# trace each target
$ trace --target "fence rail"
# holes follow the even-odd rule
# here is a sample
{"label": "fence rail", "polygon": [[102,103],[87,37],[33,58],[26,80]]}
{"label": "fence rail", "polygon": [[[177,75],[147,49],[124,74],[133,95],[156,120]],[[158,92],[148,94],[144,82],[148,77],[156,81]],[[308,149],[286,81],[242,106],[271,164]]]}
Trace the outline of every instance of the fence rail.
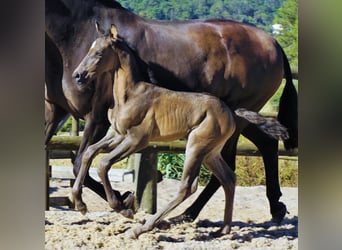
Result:
{"label": "fence rail", "polygon": [[[57,150],[74,151],[78,149],[82,138],[81,136],[54,136],[46,147],[47,150]],[[182,140],[176,140],[178,141],[164,142],[150,142],[148,147],[140,152],[150,151],[163,152],[184,153],[186,144],[186,141]],[[260,154],[257,148],[251,143],[247,141],[239,141],[237,148],[237,155],[252,156],[259,156]],[[290,152],[285,150],[282,143],[279,144],[279,156],[297,156],[297,152]],[[104,153],[108,153],[108,151],[104,151]]]}
{"label": "fence rail", "polygon": [[[154,213],[156,210],[157,170],[157,155],[161,152],[184,153],[186,144],[186,140],[176,140],[178,141],[164,142],[150,142],[148,147],[137,154],[132,163],[134,171],[135,178],[136,195],[141,208],[147,212]],[[82,137],[80,136],[53,136],[49,143],[46,145],[47,157],[46,163],[47,171],[47,210],[49,207],[49,197],[48,193],[49,189],[49,184],[48,182],[51,175],[51,169],[49,165],[49,158],[67,158],[75,156],[71,151],[77,151],[80,145]],[[237,155],[252,156],[259,156],[260,154],[257,148],[251,143],[247,141],[243,141],[239,140],[237,148]],[[293,159],[297,159],[297,152],[289,152],[285,150],[281,142],[279,145],[279,156],[288,157]],[[61,197],[60,202],[66,202],[70,206],[66,198]]]}

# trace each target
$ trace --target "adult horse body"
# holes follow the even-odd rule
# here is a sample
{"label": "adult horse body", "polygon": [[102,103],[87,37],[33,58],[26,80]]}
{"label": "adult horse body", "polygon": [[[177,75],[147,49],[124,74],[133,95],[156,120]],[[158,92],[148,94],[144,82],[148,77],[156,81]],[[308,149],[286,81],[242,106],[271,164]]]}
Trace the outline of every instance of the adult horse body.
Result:
{"label": "adult horse body", "polygon": [[[72,73],[86,53],[96,35],[94,20],[98,20],[103,26],[115,24],[119,32],[142,61],[140,67],[149,82],[174,90],[208,92],[217,96],[233,109],[244,107],[257,112],[278,88],[284,75],[287,81],[280,104],[279,119],[289,130],[290,138],[285,144],[286,148],[297,147],[297,95],[292,83],[291,74],[286,56],[273,38],[256,28],[228,20],[198,20],[175,22],[163,22],[144,19],[123,8],[116,1],[100,0],[51,1],[46,0],[46,31],[59,50],[63,61],[63,76],[62,83],[64,94],[73,113],[87,120],[83,139],[73,168],[76,175],[79,170],[81,157],[86,147],[102,138],[107,131],[109,124],[105,113],[114,103],[109,93],[113,93],[111,87],[98,82],[85,85],[77,84],[72,80]],[[286,211],[285,206],[278,200],[281,195],[278,178],[278,142],[261,132],[253,125],[246,127],[248,123],[237,119],[236,131],[223,150],[223,156],[228,165],[235,169],[235,156],[238,137],[241,132],[257,145],[263,156],[265,164],[267,193],[273,218],[280,222]],[[216,178],[212,177],[210,182],[197,200],[180,218],[195,218],[205,203],[220,185]],[[85,185],[93,189],[105,198],[103,187],[86,176]],[[289,112],[283,109],[289,108]],[[79,75],[81,81],[83,76]]]}

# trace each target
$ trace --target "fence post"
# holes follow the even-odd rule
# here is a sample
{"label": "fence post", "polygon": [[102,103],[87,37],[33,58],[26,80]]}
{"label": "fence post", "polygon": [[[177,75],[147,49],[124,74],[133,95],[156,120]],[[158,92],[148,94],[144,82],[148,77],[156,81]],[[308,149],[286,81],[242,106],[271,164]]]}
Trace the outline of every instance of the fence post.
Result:
{"label": "fence post", "polygon": [[72,116],[72,125],[71,132],[71,136],[78,136],[79,134],[79,119],[77,119]]}
{"label": "fence post", "polygon": [[152,214],[156,212],[157,202],[157,184],[156,180],[157,174],[157,158],[158,152],[149,150],[145,150],[141,155],[140,163],[135,170],[136,176],[135,180],[136,192],[137,199],[141,209],[146,212]]}
{"label": "fence post", "polygon": [[49,163],[49,152],[46,148],[45,153],[45,170],[46,186],[45,191],[46,189],[45,204],[45,210],[49,210],[49,185],[51,170]]}

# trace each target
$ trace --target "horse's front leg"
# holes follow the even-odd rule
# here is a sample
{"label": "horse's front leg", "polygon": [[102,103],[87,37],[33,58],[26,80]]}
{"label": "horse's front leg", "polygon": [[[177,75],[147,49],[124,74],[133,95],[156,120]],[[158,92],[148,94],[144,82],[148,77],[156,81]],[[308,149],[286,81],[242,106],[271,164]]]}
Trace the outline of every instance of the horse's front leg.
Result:
{"label": "horse's front leg", "polygon": [[84,182],[85,178],[87,174],[92,161],[97,154],[102,150],[104,150],[113,142],[113,138],[115,138],[115,134],[116,133],[112,132],[105,137],[97,143],[90,146],[87,149],[84,153],[82,158],[80,170],[76,178],[72,191],[72,200],[75,201],[76,209],[80,211],[83,214],[87,212],[87,208],[85,203],[83,202],[82,197],[82,186]]}
{"label": "horse's front leg", "polygon": [[[111,166],[115,163],[125,158],[131,154],[134,153],[148,145],[146,141],[142,143],[140,139],[133,137],[129,135],[121,135],[117,134],[115,141],[120,141],[120,144],[114,143],[109,145],[109,149],[113,150],[99,162],[98,170],[98,174],[102,181],[106,193],[106,197],[110,207],[115,210],[122,213],[125,217],[133,217],[133,214],[136,210],[135,206],[135,202],[132,202],[134,198],[133,194],[129,194],[124,200],[117,196],[116,192],[112,189],[110,181],[108,176],[108,172]],[[125,206],[129,203],[129,207]]]}
{"label": "horse's front leg", "polygon": [[[89,146],[97,142],[105,136],[108,130],[110,124],[108,120],[103,120],[99,121],[95,119],[91,114],[86,118],[86,122],[84,132],[79,150],[78,150],[76,158],[73,164],[73,171],[76,178],[79,173],[81,168],[83,155],[88,147]],[[101,197],[106,200],[105,192],[102,184],[91,178],[87,171],[84,178],[84,185],[96,193]],[[102,117],[106,117],[105,113]]]}
{"label": "horse's front leg", "polygon": [[57,129],[60,122],[66,117],[68,113],[63,109],[57,105],[45,100],[45,145],[47,144],[55,133]]}

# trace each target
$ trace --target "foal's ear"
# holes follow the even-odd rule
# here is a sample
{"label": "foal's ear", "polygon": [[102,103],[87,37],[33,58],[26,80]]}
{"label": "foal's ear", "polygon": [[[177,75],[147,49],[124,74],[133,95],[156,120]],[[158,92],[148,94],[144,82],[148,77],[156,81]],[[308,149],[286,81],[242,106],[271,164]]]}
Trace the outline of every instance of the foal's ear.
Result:
{"label": "foal's ear", "polygon": [[104,35],[104,30],[101,29],[98,22],[96,21],[95,20],[95,25],[97,33],[100,35]]}
{"label": "foal's ear", "polygon": [[110,30],[110,36],[113,41],[116,41],[118,38],[118,34],[116,26],[113,24],[112,23]]}

